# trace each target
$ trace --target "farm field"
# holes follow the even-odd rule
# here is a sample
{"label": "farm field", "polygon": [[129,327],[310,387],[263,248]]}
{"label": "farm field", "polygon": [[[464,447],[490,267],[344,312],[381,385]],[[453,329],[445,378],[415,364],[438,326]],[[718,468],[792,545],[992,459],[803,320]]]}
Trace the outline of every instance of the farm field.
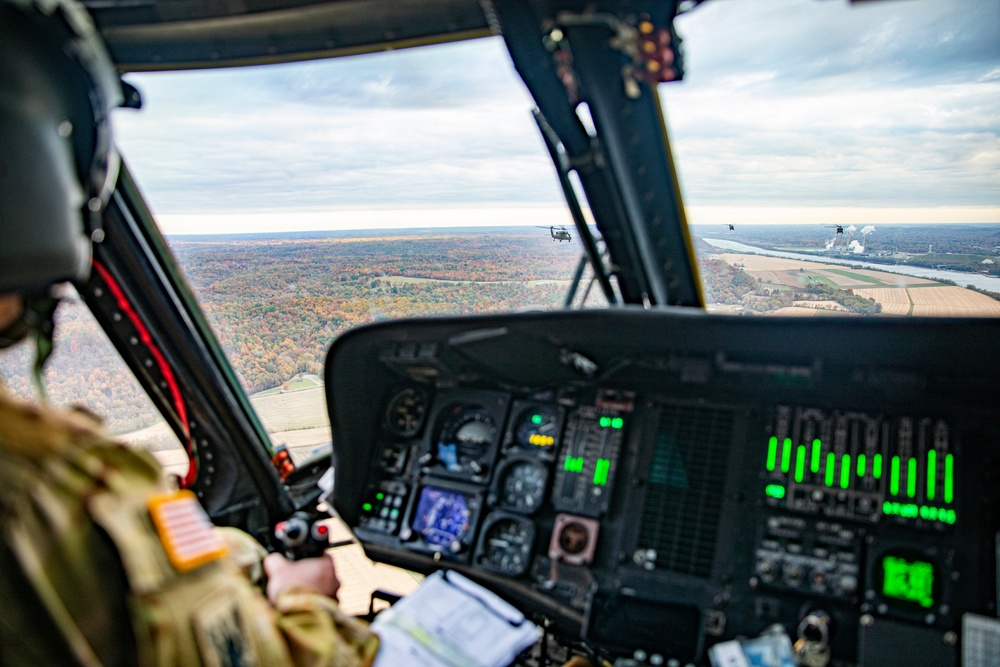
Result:
{"label": "farm field", "polygon": [[844,289],[848,288],[901,287],[938,285],[933,280],[868,269],[847,269],[839,265],[758,255],[725,253],[719,256],[730,265],[741,267],[755,278],[761,278],[762,282],[777,284],[793,287],[800,287],[812,281]]}
{"label": "farm field", "polygon": [[[882,314],[925,316],[1000,317],[1000,302],[986,295],[962,287],[940,283],[927,279],[868,269],[846,269],[840,266],[800,260],[753,255],[727,253],[719,256],[728,264],[742,269],[765,285],[774,285],[781,289],[819,284],[850,290],[857,296],[875,300],[881,307]],[[769,314],[777,315],[808,316],[803,310],[844,310],[836,302],[796,300],[793,305],[780,308]]]}
{"label": "farm field", "polygon": [[908,290],[905,288],[874,288],[872,289],[858,289],[854,290],[855,294],[868,298],[872,298],[882,305],[882,313],[894,315],[907,315],[912,314],[913,303],[908,295]]}

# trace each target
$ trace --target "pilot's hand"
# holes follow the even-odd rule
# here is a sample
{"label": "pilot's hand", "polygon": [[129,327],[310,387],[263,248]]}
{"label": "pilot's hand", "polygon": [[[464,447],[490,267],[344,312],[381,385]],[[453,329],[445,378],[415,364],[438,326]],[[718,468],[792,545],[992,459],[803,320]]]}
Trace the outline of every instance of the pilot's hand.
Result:
{"label": "pilot's hand", "polygon": [[316,557],[292,561],[277,553],[271,553],[263,560],[264,570],[267,576],[267,595],[273,605],[283,592],[289,589],[302,586],[310,588],[335,600],[340,586],[336,573],[332,557],[328,554]]}

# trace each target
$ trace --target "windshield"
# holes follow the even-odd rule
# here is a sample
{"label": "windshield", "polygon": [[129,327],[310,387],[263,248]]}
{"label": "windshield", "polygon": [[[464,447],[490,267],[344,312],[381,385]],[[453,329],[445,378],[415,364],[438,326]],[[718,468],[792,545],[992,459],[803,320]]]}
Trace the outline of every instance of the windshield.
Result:
{"label": "windshield", "polygon": [[[332,60],[245,69],[130,75],[128,79],[143,92],[144,109],[117,111],[118,144],[240,381],[276,445],[287,444],[296,460],[324,451],[330,440],[322,377],[325,352],[335,337],[357,325],[388,318],[562,308],[580,265],[581,244],[566,207],[555,172],[531,114],[531,100],[514,71],[500,38]],[[604,294],[591,286],[592,271],[585,267],[573,305],[605,306]]]}
{"label": "windshield", "polygon": [[685,37],[685,82],[660,86],[710,312],[796,315],[871,314],[946,316],[999,316],[1000,307],[1000,193],[996,178],[1000,164],[1000,4],[986,0],[848,3],[771,0],[764,2],[709,2],[677,19],[677,30]]}

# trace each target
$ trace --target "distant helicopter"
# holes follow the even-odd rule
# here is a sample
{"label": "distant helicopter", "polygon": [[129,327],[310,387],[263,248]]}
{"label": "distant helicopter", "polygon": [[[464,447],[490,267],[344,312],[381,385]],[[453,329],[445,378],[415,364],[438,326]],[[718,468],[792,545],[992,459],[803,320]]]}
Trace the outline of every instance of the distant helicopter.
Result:
{"label": "distant helicopter", "polygon": [[844,233],[844,229],[843,225],[825,225],[826,227],[835,229],[837,235],[843,235]]}
{"label": "distant helicopter", "polygon": [[735,229],[733,224],[728,224],[728,230],[730,231],[734,231],[734,229]]}
{"label": "distant helicopter", "polygon": [[572,242],[572,238],[570,232],[564,227],[558,227],[558,228],[551,226],[547,227],[541,226],[536,226],[540,228],[549,230],[553,240]]}

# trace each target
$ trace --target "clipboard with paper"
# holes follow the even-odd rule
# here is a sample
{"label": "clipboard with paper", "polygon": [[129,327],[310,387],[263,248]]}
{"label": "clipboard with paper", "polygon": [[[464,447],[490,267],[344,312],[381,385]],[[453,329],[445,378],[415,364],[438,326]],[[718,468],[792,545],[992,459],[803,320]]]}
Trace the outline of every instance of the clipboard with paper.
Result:
{"label": "clipboard with paper", "polygon": [[419,664],[429,667],[500,667],[507,665],[540,637],[540,630],[518,610],[491,592],[456,572],[440,571],[427,578],[418,590],[379,614],[371,628],[380,638],[380,648],[374,667],[387,667],[391,665]]}

